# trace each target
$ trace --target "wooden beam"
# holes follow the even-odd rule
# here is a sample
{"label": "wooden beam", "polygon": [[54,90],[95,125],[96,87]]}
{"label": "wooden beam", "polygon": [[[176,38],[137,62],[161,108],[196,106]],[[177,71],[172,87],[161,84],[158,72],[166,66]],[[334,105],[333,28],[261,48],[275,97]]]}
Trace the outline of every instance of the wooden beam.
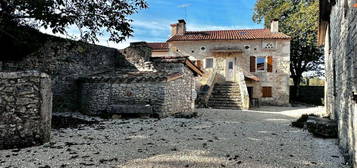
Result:
{"label": "wooden beam", "polygon": [[187,66],[199,75],[202,76],[203,74],[204,73],[191,62],[192,61],[186,60],[185,63]]}

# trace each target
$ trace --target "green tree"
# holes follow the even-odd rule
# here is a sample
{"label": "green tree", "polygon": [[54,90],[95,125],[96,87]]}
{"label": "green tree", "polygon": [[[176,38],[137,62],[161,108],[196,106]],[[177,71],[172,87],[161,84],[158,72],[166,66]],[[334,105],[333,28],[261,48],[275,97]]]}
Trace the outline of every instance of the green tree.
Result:
{"label": "green tree", "polygon": [[66,27],[75,25],[79,30],[81,39],[87,41],[94,42],[98,42],[98,36],[102,36],[107,31],[110,35],[109,40],[112,41],[119,42],[132,35],[133,31],[130,25],[132,21],[128,16],[138,12],[138,10],[148,7],[145,0],[0,0],[0,32],[7,35],[6,26],[15,24],[19,26],[30,26],[37,29],[42,27],[51,29],[53,33],[57,33],[66,34]]}
{"label": "green tree", "polygon": [[272,19],[279,19],[279,27],[280,31],[292,37],[291,44],[291,61],[290,70],[294,85],[294,91],[291,96],[293,100],[297,96],[303,72],[312,71],[320,71],[323,60],[323,53],[321,48],[317,44],[318,17],[319,15],[319,0],[257,0],[254,10],[253,21],[257,23],[265,22],[265,26],[269,28]]}

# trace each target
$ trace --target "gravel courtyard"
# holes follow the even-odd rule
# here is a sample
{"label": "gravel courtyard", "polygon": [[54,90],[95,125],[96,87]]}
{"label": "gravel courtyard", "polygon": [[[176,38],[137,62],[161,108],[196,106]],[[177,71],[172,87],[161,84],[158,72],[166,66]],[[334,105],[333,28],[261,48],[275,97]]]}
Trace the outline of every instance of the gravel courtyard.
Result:
{"label": "gravel courtyard", "polygon": [[249,111],[229,110],[197,109],[200,117],[191,119],[165,118],[160,120],[154,119],[106,120],[99,124],[72,129],[65,129],[53,130],[51,143],[40,146],[18,150],[0,150],[0,167],[48,168],[53,167],[102,167],[143,168],[216,167],[252,168],[347,168],[336,144],[337,139],[323,139],[315,138],[306,131],[290,127],[290,122],[305,113],[317,113],[322,112],[322,108],[284,107],[263,107]]}

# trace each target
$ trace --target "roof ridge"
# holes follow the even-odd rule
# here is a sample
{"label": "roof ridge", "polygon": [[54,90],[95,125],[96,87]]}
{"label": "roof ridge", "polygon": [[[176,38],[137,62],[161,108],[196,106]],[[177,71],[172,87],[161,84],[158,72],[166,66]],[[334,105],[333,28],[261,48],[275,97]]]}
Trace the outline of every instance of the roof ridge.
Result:
{"label": "roof ridge", "polygon": [[200,31],[202,30],[198,31],[185,31],[188,32],[210,32],[225,31],[249,31],[264,30],[270,30],[266,28],[261,28],[259,29],[233,29],[219,30],[204,30]]}

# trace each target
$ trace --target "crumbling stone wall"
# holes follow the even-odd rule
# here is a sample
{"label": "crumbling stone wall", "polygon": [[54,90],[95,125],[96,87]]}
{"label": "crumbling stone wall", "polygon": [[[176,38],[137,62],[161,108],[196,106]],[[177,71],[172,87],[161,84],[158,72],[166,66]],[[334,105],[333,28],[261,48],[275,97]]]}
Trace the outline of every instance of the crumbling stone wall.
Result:
{"label": "crumbling stone wall", "polygon": [[[196,99],[195,94],[195,81],[194,77],[189,69],[182,67],[183,75],[184,73],[183,77],[178,79],[174,81],[170,81],[165,83],[165,95],[164,93],[165,98],[164,107],[163,111],[166,116],[178,113],[189,113],[194,111],[195,99]],[[179,64],[179,66],[183,66],[185,65]]]}
{"label": "crumbling stone wall", "polygon": [[[121,72],[112,74],[102,74],[95,76],[81,78],[81,111],[90,115],[100,115],[112,112],[113,105],[127,105],[150,106],[152,110],[150,113],[159,116],[163,117],[178,113],[193,112],[194,108],[194,84],[195,82],[193,73],[182,63],[162,63],[161,66],[154,66],[162,72],[139,72],[136,76],[132,74],[122,74]],[[175,78],[169,78],[172,74]]]}
{"label": "crumbling stone wall", "polygon": [[357,146],[357,119],[356,98],[355,98],[357,91],[357,43],[357,9],[352,7],[353,3],[353,0],[338,0],[332,8],[330,18],[330,26],[327,32],[325,43],[326,81],[326,94],[325,101],[327,111],[331,116],[332,118],[337,119],[339,131],[339,142],[340,146],[347,156],[350,156],[352,165],[357,168],[357,158],[356,154]]}
{"label": "crumbling stone wall", "polygon": [[125,83],[115,80],[111,82],[98,81],[98,82],[89,80],[82,83],[81,90],[81,112],[91,115],[101,115],[106,113],[110,113],[111,109],[111,105],[118,105],[122,104],[127,105],[150,105],[154,109],[156,113],[162,113],[162,105],[164,101],[164,88],[163,83],[155,82],[146,82],[130,83],[132,82]]}
{"label": "crumbling stone wall", "polygon": [[[130,61],[141,61],[137,59],[127,60],[125,56],[120,53],[117,49],[80,42],[57,38],[49,38],[51,39],[44,43],[45,45],[37,51],[21,59],[12,62],[8,61],[3,61],[3,70],[17,71],[26,70],[36,70],[49,74],[53,82],[54,106],[54,111],[59,112],[78,111],[80,106],[79,103],[79,86],[77,80],[81,77],[90,75],[96,73],[118,69],[128,69],[131,71],[137,71],[137,68]],[[150,50],[150,48],[145,48],[142,50]]]}
{"label": "crumbling stone wall", "polygon": [[0,149],[11,148],[17,147],[18,148],[42,144],[50,140],[52,106],[51,80],[48,75],[34,71],[27,71],[25,72],[1,72],[0,75]]}

